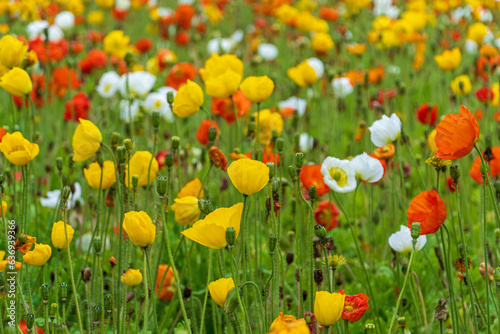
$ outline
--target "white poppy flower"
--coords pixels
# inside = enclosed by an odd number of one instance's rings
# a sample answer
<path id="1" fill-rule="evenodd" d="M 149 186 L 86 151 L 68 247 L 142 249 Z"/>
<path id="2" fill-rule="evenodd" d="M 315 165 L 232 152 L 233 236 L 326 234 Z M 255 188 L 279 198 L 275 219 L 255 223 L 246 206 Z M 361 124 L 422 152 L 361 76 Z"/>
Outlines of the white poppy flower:
<path id="1" fill-rule="evenodd" d="M 122 100 L 119 105 L 120 111 L 120 117 L 123 121 L 130 122 L 130 121 L 135 119 L 136 116 L 139 111 L 140 105 L 138 100 L 133 100 L 131 104 L 129 104 L 129 100 Z"/>
<path id="2" fill-rule="evenodd" d="M 55 190 L 47 192 L 47 197 L 40 198 L 41 204 L 44 207 L 53 208 L 58 207 L 61 193 L 61 190 Z M 69 209 L 73 207 L 77 201 L 84 203 L 81 197 L 82 193 L 81 187 L 79 183 L 75 181 L 74 186 L 74 192 L 70 193 L 70 196 L 67 203 L 67 208 Z"/>
<path id="3" fill-rule="evenodd" d="M 47 21 L 43 20 L 39 20 L 31 22 L 27 25 L 26 30 L 27 32 L 30 37 L 30 39 L 35 38 L 39 35 L 43 34 L 43 31 L 49 27 L 49 23 Z"/>
<path id="4" fill-rule="evenodd" d="M 329 186 L 332 190 L 336 192 L 345 193 L 353 191 L 356 187 L 356 182 L 355 171 L 351 165 L 351 162 L 348 160 L 342 160 L 332 157 L 328 157 L 322 162 L 321 172 L 323 175 L 325 184 Z"/>
<path id="5" fill-rule="evenodd" d="M 413 245 L 413 239 L 411 235 L 411 230 L 407 226 L 401 225 L 400 231 L 394 233 L 389 237 L 388 241 L 391 248 L 396 251 L 400 253 L 407 253 L 412 251 Z M 418 251 L 422 249 L 426 243 L 426 236 L 421 234 L 417 239 L 415 246 L 415 251 Z"/>
<path id="6" fill-rule="evenodd" d="M 286 100 L 279 102 L 279 107 L 282 108 L 291 108 L 297 111 L 297 112 L 299 116 L 303 116 L 305 114 L 307 103 L 305 99 L 297 98 L 299 97 L 292 96 Z"/>
<path id="7" fill-rule="evenodd" d="M 145 110 L 149 112 L 159 112 L 162 117 L 168 119 L 166 120 L 173 121 L 173 116 L 172 111 L 167 101 L 167 94 L 160 92 L 153 92 L 148 95 L 142 104 Z"/>
<path id="8" fill-rule="evenodd" d="M 475 41 L 466 39 L 468 40 L 465 41 L 465 49 L 466 53 L 471 54 L 477 54 L 478 50 L 478 45 Z"/>
<path id="9" fill-rule="evenodd" d="M 263 43 L 258 46 L 257 54 L 258 53 L 263 59 L 268 60 L 274 60 L 278 55 L 278 49 L 275 45 L 268 43 Z"/>
<path id="10" fill-rule="evenodd" d="M 228 38 L 214 38 L 209 41 L 207 45 L 207 49 L 209 54 L 215 53 L 219 54 L 220 53 L 225 53 L 229 52 L 232 47 L 235 43 L 234 41 Z"/>
<path id="11" fill-rule="evenodd" d="M 301 133 L 299 137 L 299 147 L 301 151 L 302 152 L 306 152 L 310 151 L 313 147 L 314 142 L 314 138 L 313 137 L 308 135 L 308 133 Z"/>
<path id="12" fill-rule="evenodd" d="M 369 129 L 371 133 L 371 140 L 375 146 L 380 147 L 387 145 L 392 143 L 400 137 L 401 131 L 401 122 L 398 116 L 393 113 L 390 118 L 385 115 L 383 115 L 381 119 L 375 121 Z"/>
<path id="13" fill-rule="evenodd" d="M 55 24 L 64 30 L 69 29 L 73 27 L 75 23 L 75 17 L 73 13 L 69 11 L 63 11 L 56 15 L 55 20 Z"/>
<path id="14" fill-rule="evenodd" d="M 244 33 L 243 30 L 239 29 L 238 29 L 231 35 L 230 39 L 236 43 L 238 43 L 242 41 L 244 37 Z"/>
<path id="15" fill-rule="evenodd" d="M 361 153 L 363 154 L 358 155 L 351 160 L 351 165 L 355 171 L 356 176 L 362 180 L 369 183 L 375 183 L 381 180 L 384 174 L 384 168 L 379 160 L 370 156 L 366 153 Z"/>
<path id="16" fill-rule="evenodd" d="M 116 0 L 115 3 L 115 8 L 118 10 L 125 11 L 130 9 L 131 5 L 131 1 L 129 0 Z"/>
<path id="17" fill-rule="evenodd" d="M 127 76 L 128 78 L 128 87 L 131 97 L 136 98 L 142 98 L 146 96 L 151 90 L 155 84 L 156 78 L 153 74 L 143 71 L 138 71 L 122 75 L 119 88 L 120 92 L 123 97 L 127 97 Z"/>
<path id="18" fill-rule="evenodd" d="M 337 97 L 343 98 L 347 96 L 352 93 L 354 89 L 351 83 L 350 82 L 349 78 L 345 77 L 340 77 L 342 78 L 334 78 L 332 81 L 332 85 L 334 92 Z"/>
<path id="19" fill-rule="evenodd" d="M 315 70 L 317 77 L 318 78 L 322 77 L 324 73 L 324 66 L 323 62 L 320 59 L 313 57 L 307 59 L 308 64 Z"/>
<path id="20" fill-rule="evenodd" d="M 98 85 L 96 86 L 96 90 L 102 98 L 109 98 L 113 96 L 118 89 L 121 81 L 120 77 L 115 71 L 110 71 L 103 74 L 100 79 Z"/>

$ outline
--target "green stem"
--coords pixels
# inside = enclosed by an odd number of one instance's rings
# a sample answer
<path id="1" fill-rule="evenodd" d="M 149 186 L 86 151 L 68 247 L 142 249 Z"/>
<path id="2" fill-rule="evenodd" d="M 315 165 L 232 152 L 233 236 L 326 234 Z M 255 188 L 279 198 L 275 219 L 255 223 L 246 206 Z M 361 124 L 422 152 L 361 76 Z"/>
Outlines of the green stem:
<path id="1" fill-rule="evenodd" d="M 213 254 L 211 248 L 208 253 L 209 257 L 208 268 L 207 278 L 207 282 L 206 284 L 207 288 L 204 297 L 203 307 L 202 312 L 200 329 L 200 333 L 203 333 L 205 316 L 208 297 L 209 292 L 208 287 L 209 283 L 211 282 L 212 262 Z"/>

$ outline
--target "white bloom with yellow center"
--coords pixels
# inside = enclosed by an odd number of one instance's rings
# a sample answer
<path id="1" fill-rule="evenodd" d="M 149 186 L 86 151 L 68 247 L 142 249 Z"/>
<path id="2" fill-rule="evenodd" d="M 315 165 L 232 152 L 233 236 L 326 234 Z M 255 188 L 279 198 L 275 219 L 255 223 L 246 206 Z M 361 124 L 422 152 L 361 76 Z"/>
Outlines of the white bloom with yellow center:
<path id="1" fill-rule="evenodd" d="M 371 183 L 375 183 L 381 180 L 384 174 L 384 168 L 379 160 L 370 156 L 366 153 L 358 155 L 351 160 L 351 165 L 355 171 L 356 177 L 366 182 Z"/>
<path id="2" fill-rule="evenodd" d="M 393 113 L 390 118 L 383 114 L 381 120 L 376 120 L 369 129 L 371 133 L 371 140 L 376 147 L 382 147 L 392 143 L 400 137 L 401 133 L 401 121 L 397 115 Z"/>
<path id="3" fill-rule="evenodd" d="M 345 193 L 353 191 L 356 187 L 356 176 L 355 171 L 349 160 L 342 160 L 332 157 L 327 157 L 322 164 L 321 172 L 323 175 L 325 184 L 329 186 L 332 190 L 336 192 Z"/>
<path id="4" fill-rule="evenodd" d="M 413 239 L 411 235 L 411 230 L 407 226 L 401 225 L 400 231 L 394 233 L 389 237 L 388 241 L 391 248 L 396 251 L 400 253 L 407 253 L 412 251 L 413 245 Z M 418 251 L 423 248 L 426 243 L 426 235 L 420 235 L 417 239 L 415 246 L 415 250 Z"/>
<path id="5" fill-rule="evenodd" d="M 103 74 L 100 79 L 98 85 L 96 86 L 96 90 L 102 98 L 110 98 L 114 96 L 119 87 L 120 81 L 120 77 L 115 71 L 111 71 Z"/>

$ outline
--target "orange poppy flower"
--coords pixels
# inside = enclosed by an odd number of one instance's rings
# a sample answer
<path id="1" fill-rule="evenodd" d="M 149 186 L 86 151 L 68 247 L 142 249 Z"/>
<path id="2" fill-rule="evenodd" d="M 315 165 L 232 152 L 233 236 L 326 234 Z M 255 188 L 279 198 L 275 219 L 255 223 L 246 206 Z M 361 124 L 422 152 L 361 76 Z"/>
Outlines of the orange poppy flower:
<path id="1" fill-rule="evenodd" d="M 227 124 L 232 124 L 235 120 L 235 114 L 233 102 L 230 97 L 228 98 L 217 98 L 212 98 L 211 109 L 213 114 L 221 116 L 222 118 L 226 120 Z M 238 90 L 233 96 L 234 101 L 236 105 L 237 112 L 238 118 L 241 118 L 247 116 L 250 110 L 251 102 L 244 96 L 242 92 Z"/>
<path id="2" fill-rule="evenodd" d="M 200 143 L 203 146 L 207 145 L 209 141 L 209 131 L 210 127 L 214 127 L 216 130 L 216 137 L 218 137 L 220 133 L 220 129 L 216 123 L 210 120 L 202 120 L 202 121 L 199 128 L 198 129 L 196 134 L 196 138 Z"/>
<path id="3" fill-rule="evenodd" d="M 484 159 L 489 159 L 489 169 L 490 177 L 497 177 L 500 173 L 500 146 L 493 146 L 489 152 L 483 152 Z M 482 184 L 482 175 L 480 169 L 481 163 L 481 159 L 478 155 L 471 166 L 469 174 L 478 184 Z"/>
<path id="4" fill-rule="evenodd" d="M 338 11 L 333 8 L 323 7 L 322 6 L 319 10 L 319 15 L 321 19 L 332 22 L 336 21 L 339 17 Z"/>
<path id="5" fill-rule="evenodd" d="M 437 150 L 435 157 L 446 160 L 452 160 L 461 158 L 469 154 L 474 147 L 474 144 L 478 141 L 480 132 L 479 126 L 475 118 L 466 106 L 461 105 L 459 114 L 452 114 L 446 115 L 440 123 L 436 127 L 437 133 L 435 139 Z"/>
<path id="6" fill-rule="evenodd" d="M 156 294 L 160 293 L 159 298 L 161 300 L 171 301 L 174 295 L 175 290 L 175 286 L 174 273 L 172 267 L 163 263 L 162 265 L 159 265 L 158 270 L 156 282 Z M 164 278 L 161 290 L 159 288 L 162 281 L 163 276 L 168 267 L 168 271 Z"/>
<path id="7" fill-rule="evenodd" d="M 71 69 L 67 66 L 63 66 L 65 67 L 55 68 L 52 74 L 52 79 L 50 87 L 51 91 L 58 97 L 64 97 L 66 93 L 66 89 L 70 88 L 70 84 L 72 90 L 79 89 L 82 83 L 78 78 L 77 72 L 75 70 Z"/>
<path id="8" fill-rule="evenodd" d="M 177 90 L 189 80 L 193 81 L 197 75 L 197 71 L 195 66 L 189 63 L 185 62 L 181 62 L 173 66 L 170 70 L 166 78 L 165 85 L 173 88 Z"/>
<path id="9" fill-rule="evenodd" d="M 220 149 L 215 146 L 211 146 L 213 147 L 210 147 L 209 152 L 208 151 L 210 162 L 216 167 L 220 167 L 223 171 L 227 171 L 227 167 L 228 161 L 227 159 Z"/>
<path id="10" fill-rule="evenodd" d="M 388 144 L 388 145 L 375 149 L 373 153 L 373 156 L 379 159 L 387 160 L 391 158 L 395 155 L 395 146 L 392 144 Z"/>
<path id="11" fill-rule="evenodd" d="M 328 193 L 330 189 L 324 182 L 324 176 L 321 172 L 321 165 L 306 165 L 301 168 L 300 179 L 303 186 L 308 190 L 312 186 L 316 186 L 317 195 L 320 197 Z"/>
<path id="12" fill-rule="evenodd" d="M 1 143 L 3 138 L 7 133 L 7 131 L 2 127 L 0 127 L 0 143 Z"/>
<path id="13" fill-rule="evenodd" d="M 421 235 L 424 235 L 436 232 L 441 227 L 447 216 L 446 206 L 438 193 L 434 190 L 423 191 L 413 199 L 407 211 L 408 222 L 408 226 L 410 229 L 413 222 L 419 222 L 421 225 Z"/>
<path id="14" fill-rule="evenodd" d="M 263 152 L 262 159 L 261 161 L 266 164 L 270 162 L 275 163 L 279 166 L 280 160 L 279 155 L 274 153 L 272 145 L 268 145 L 264 148 Z M 253 159 L 253 155 L 252 152 L 248 152 L 245 156 L 247 158 Z M 234 160 L 236 160 L 239 158 L 236 154 L 235 157 L 237 159 L 233 159 L 233 157 L 230 153 L 230 157 Z"/>
<path id="15" fill-rule="evenodd" d="M 383 67 L 377 67 L 377 68 L 369 70 L 368 73 L 368 80 L 370 84 L 381 82 L 385 75 L 385 73 Z"/>
<path id="16" fill-rule="evenodd" d="M 191 26 L 192 19 L 195 14 L 195 10 L 193 6 L 188 4 L 180 4 L 176 9 L 174 19 L 179 27 L 185 30 L 190 30 Z"/>
<path id="17" fill-rule="evenodd" d="M 323 225 L 326 229 L 328 231 L 332 230 L 338 226 L 339 222 L 338 218 L 340 214 L 340 212 L 335 203 L 328 200 L 323 200 L 318 203 L 318 207 L 314 211 L 314 218 L 316 223 Z"/>

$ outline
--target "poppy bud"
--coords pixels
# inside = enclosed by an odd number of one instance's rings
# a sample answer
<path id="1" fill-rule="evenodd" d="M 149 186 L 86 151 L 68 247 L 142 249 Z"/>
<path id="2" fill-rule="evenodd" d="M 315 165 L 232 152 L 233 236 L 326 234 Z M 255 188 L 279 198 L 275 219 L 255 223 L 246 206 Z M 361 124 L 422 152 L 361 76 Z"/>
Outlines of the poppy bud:
<path id="1" fill-rule="evenodd" d="M 172 149 L 175 151 L 179 148 L 180 144 L 180 138 L 177 136 L 173 136 L 171 140 Z"/>
<path id="2" fill-rule="evenodd" d="M 154 128 L 157 130 L 160 124 L 160 113 L 158 111 L 154 111 L 152 114 L 152 123 Z"/>
<path id="3" fill-rule="evenodd" d="M 165 195 L 167 191 L 167 177 L 163 176 L 158 176 L 157 181 L 156 187 L 158 195 L 161 197 L 165 196 Z"/>
<path id="4" fill-rule="evenodd" d="M 420 235 L 421 229 L 420 223 L 416 222 L 413 222 L 411 226 L 411 235 L 413 239 L 414 240 L 416 241 Z"/>
<path id="5" fill-rule="evenodd" d="M 454 166 L 450 166 L 450 175 L 453 180 L 455 184 L 457 184 L 460 177 L 460 173 L 459 166 L 457 165 L 452 165 Z"/>
<path id="6" fill-rule="evenodd" d="M 304 317 L 304 319 L 306 322 L 306 324 L 310 325 L 312 322 L 312 318 L 310 314 L 306 314 Z"/>
<path id="7" fill-rule="evenodd" d="M 103 158 L 102 154 L 98 153 L 97 156 L 97 163 L 98 163 L 100 167 L 102 167 L 104 162 L 104 158 Z"/>
<path id="8" fill-rule="evenodd" d="M 226 241 L 229 247 L 233 247 L 234 245 L 236 236 L 234 227 L 228 227 L 226 230 Z"/>
<path id="9" fill-rule="evenodd" d="M 282 153 L 284 148 L 284 139 L 282 138 L 278 138 L 276 141 L 276 143 L 277 149 L 279 153 Z"/>
<path id="10" fill-rule="evenodd" d="M 63 161 L 62 157 L 57 157 L 56 160 L 56 166 L 59 172 L 61 172 L 63 168 Z"/>
<path id="11" fill-rule="evenodd" d="M 59 298 L 62 303 L 65 303 L 67 299 L 67 295 L 68 287 L 67 283 L 63 282 L 59 284 Z"/>
<path id="12" fill-rule="evenodd" d="M 290 178 L 294 181 L 295 181 L 297 177 L 296 175 L 296 171 L 293 165 L 290 165 L 288 168 Z"/>
<path id="13" fill-rule="evenodd" d="M 364 334 L 373 333 L 375 332 L 375 325 L 372 323 L 368 323 L 366 324 L 365 325 L 364 331 L 366 333 Z"/>
<path id="14" fill-rule="evenodd" d="M 234 287 L 236 288 L 231 289 L 228 294 L 224 303 L 223 310 L 224 308 L 225 313 L 230 314 L 232 314 L 236 309 L 239 305 L 236 289 L 238 289 L 238 287 Z"/>
<path id="15" fill-rule="evenodd" d="M 314 230 L 315 234 L 318 238 L 322 240 L 325 239 L 327 232 L 324 226 L 320 224 L 316 224 L 318 225 L 315 225 Z"/>
<path id="16" fill-rule="evenodd" d="M 273 193 L 277 193 L 279 189 L 280 181 L 277 179 L 273 179 L 271 183 Z"/>
<path id="17" fill-rule="evenodd" d="M 57 314 L 58 308 L 58 304 L 56 303 L 52 303 L 51 305 L 50 312 L 50 316 L 54 319 Z"/>
<path id="18" fill-rule="evenodd" d="M 269 179 L 272 179 L 274 177 L 275 171 L 275 166 L 273 162 L 269 162 L 266 164 L 269 169 Z"/>
<path id="19" fill-rule="evenodd" d="M 290 253 L 287 253 L 286 257 L 286 261 L 289 266 L 292 262 L 293 264 L 294 258 L 294 253 L 288 252 Z"/>
<path id="20" fill-rule="evenodd" d="M 41 286 L 41 290 L 42 300 L 44 304 L 47 304 L 49 299 L 49 286 L 46 284 L 42 284 Z"/>
<path id="21" fill-rule="evenodd" d="M 300 170 L 303 166 L 304 154 L 300 152 L 295 154 L 295 164 L 296 168 Z"/>
<path id="22" fill-rule="evenodd" d="M 133 144 L 131 139 L 129 138 L 128 138 L 123 141 L 123 145 L 125 148 L 128 154 L 129 153 L 131 152 L 133 148 Z"/>
<path id="23" fill-rule="evenodd" d="M 93 243 L 94 249 L 97 255 L 99 255 L 101 251 L 102 247 L 102 241 L 100 237 L 95 237 Z"/>
<path id="24" fill-rule="evenodd" d="M 81 271 L 81 276 L 82 280 L 86 283 L 89 282 L 92 276 L 92 272 L 90 268 L 83 268 Z"/>
<path id="25" fill-rule="evenodd" d="M 127 159 L 127 157 L 126 150 L 124 146 L 118 146 L 117 149 L 117 154 L 118 162 L 121 163 L 125 163 Z"/>
<path id="26" fill-rule="evenodd" d="M 186 299 L 190 297 L 192 293 L 192 288 L 186 286 L 183 291 L 183 297 Z"/>
<path id="27" fill-rule="evenodd" d="M 303 301 L 306 301 L 307 299 L 308 293 L 307 295 L 307 290 L 303 290 L 302 293 L 302 297 Z"/>
<path id="28" fill-rule="evenodd" d="M 104 297 L 104 306 L 107 313 L 111 313 L 113 309 L 112 299 L 112 295 L 110 294 L 105 294 Z"/>
<path id="29" fill-rule="evenodd" d="M 210 200 L 199 200 L 198 203 L 200 210 L 204 215 L 207 215 L 213 211 L 213 206 Z"/>
<path id="30" fill-rule="evenodd" d="M 211 126 L 208 131 L 208 137 L 209 141 L 214 141 L 216 139 L 217 133 L 217 129 L 215 127 Z"/>
<path id="31" fill-rule="evenodd" d="M 323 280 L 323 273 L 321 269 L 315 269 L 314 272 L 314 280 L 316 284 L 321 284 Z"/>
<path id="32" fill-rule="evenodd" d="M 317 191 L 315 186 L 311 186 L 309 189 L 308 193 L 309 195 L 309 199 L 310 197 L 311 201 L 313 201 L 317 199 Z"/>
<path id="33" fill-rule="evenodd" d="M 174 96 L 172 91 L 169 91 L 167 94 L 167 101 L 169 105 L 173 104 L 174 100 Z"/>
<path id="34" fill-rule="evenodd" d="M 167 153 L 165 157 L 165 162 L 167 167 L 170 168 L 174 165 L 174 158 L 173 154 L 169 153 Z"/>
<path id="35" fill-rule="evenodd" d="M 132 178 L 132 183 L 133 189 L 137 189 L 139 181 L 139 176 L 137 175 L 133 175 Z"/>
<path id="36" fill-rule="evenodd" d="M 102 307 L 99 305 L 97 305 L 93 307 L 94 315 L 94 322 L 99 322 L 101 319 L 102 311 Z"/>
<path id="37" fill-rule="evenodd" d="M 405 317 L 399 317 L 398 320 L 398 324 L 402 327 L 404 328 L 406 325 L 406 321 Z"/>
<path id="38" fill-rule="evenodd" d="M 115 148 L 117 147 L 121 140 L 121 134 L 118 132 L 112 132 L 111 136 L 110 137 L 110 141 L 113 148 Z"/>
<path id="39" fill-rule="evenodd" d="M 300 269 L 297 268 L 295 272 L 295 278 L 297 282 L 300 282 Z"/>
<path id="40" fill-rule="evenodd" d="M 248 131 L 248 135 L 254 134 L 253 133 L 255 130 L 255 122 L 249 122 L 247 127 Z"/>
<path id="41" fill-rule="evenodd" d="M 28 330 L 30 330 L 32 329 L 34 325 L 35 315 L 31 313 L 27 313 L 29 314 L 26 314 L 26 326 Z"/>
<path id="42" fill-rule="evenodd" d="M 61 194 L 61 198 L 63 201 L 67 201 L 70 195 L 71 191 L 70 187 L 69 186 L 65 186 L 62 190 Z"/>
<path id="43" fill-rule="evenodd" d="M 481 163 L 480 167 L 480 171 L 484 179 L 488 174 L 488 167 L 486 163 Z"/>
<path id="44" fill-rule="evenodd" d="M 132 67 L 135 62 L 134 55 L 132 52 L 128 51 L 125 55 L 124 59 L 126 64 L 128 68 Z"/>
<path id="45" fill-rule="evenodd" d="M 273 234 L 270 234 L 269 237 L 269 244 L 268 242 L 269 250 L 270 254 L 274 254 L 274 251 L 276 247 L 277 241 L 278 240 L 277 235 Z"/>

